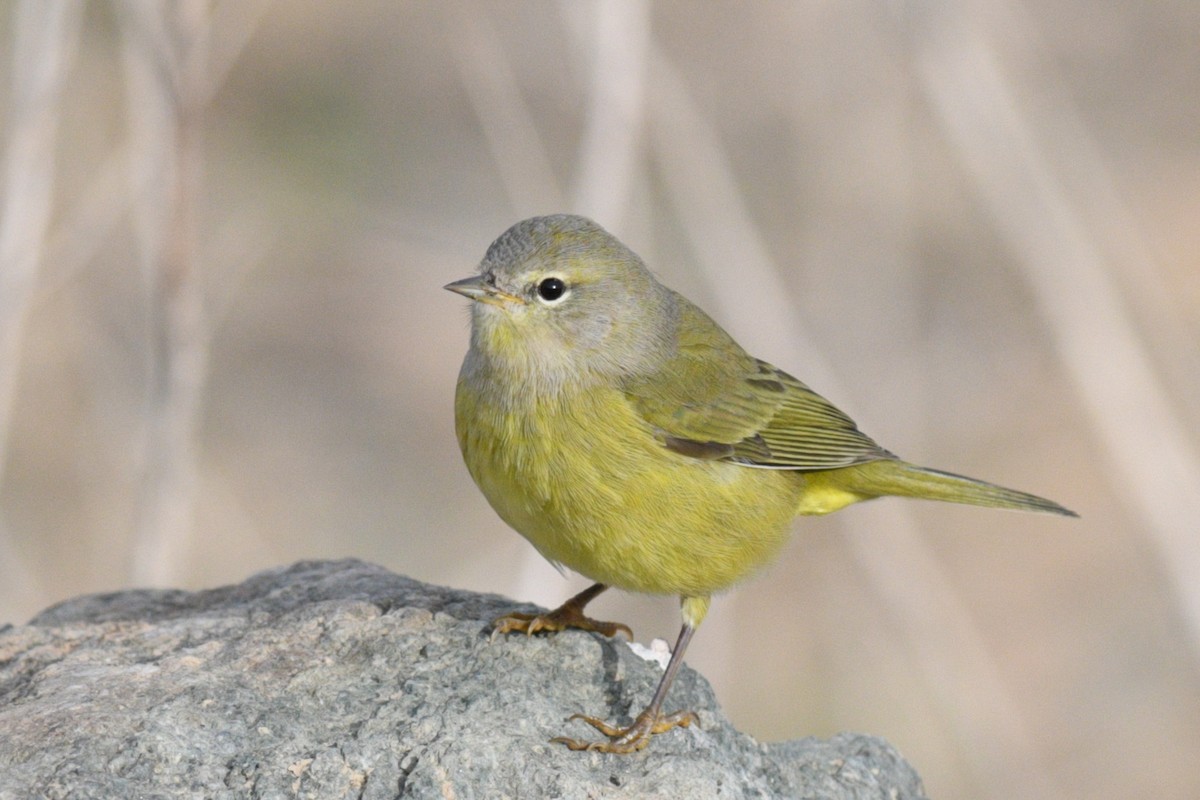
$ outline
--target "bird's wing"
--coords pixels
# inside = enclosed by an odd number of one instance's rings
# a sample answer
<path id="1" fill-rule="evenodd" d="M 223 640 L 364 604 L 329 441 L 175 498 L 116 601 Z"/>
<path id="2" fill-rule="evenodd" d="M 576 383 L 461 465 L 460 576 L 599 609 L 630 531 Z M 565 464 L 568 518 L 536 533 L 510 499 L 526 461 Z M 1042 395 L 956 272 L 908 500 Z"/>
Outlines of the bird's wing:
<path id="1" fill-rule="evenodd" d="M 678 353 L 652 375 L 630 379 L 623 388 L 634 409 L 654 430 L 667 448 L 691 457 L 728 460 L 756 467 L 804 470 L 832 469 L 894 456 L 863 434 L 849 417 L 798 380 L 766 362 L 751 357 L 699 310 L 687 303 L 684 314 L 699 314 L 694 324 L 682 324 Z"/>
<path id="2" fill-rule="evenodd" d="M 759 368 L 774 375 L 769 380 L 751 379 L 758 391 L 773 391 L 782 395 L 781 403 L 775 413 L 755 437 L 766 445 L 767 454 L 761 454 L 741 443 L 735 446 L 734 459 L 755 466 L 815 470 L 842 467 L 895 456 L 860 431 L 852 420 L 830 402 L 790 375 L 762 361 L 757 361 Z"/>

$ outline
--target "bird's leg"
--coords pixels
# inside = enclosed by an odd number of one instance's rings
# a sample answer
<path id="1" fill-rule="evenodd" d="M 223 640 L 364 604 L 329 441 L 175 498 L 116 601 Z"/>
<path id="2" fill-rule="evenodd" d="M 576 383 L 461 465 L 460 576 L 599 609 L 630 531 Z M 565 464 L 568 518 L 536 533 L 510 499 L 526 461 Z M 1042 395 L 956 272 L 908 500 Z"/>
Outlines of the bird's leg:
<path id="1" fill-rule="evenodd" d="M 622 623 L 597 621 L 584 615 L 583 610 L 586 604 L 608 588 L 606 584 L 596 583 L 568 600 L 561 606 L 553 611 L 543 615 L 535 615 L 513 612 L 493 620 L 493 636 L 514 631 L 526 632 L 527 636 L 540 631 L 555 632 L 571 628 L 597 632 L 605 636 L 612 637 L 619 632 L 624 632 L 627 638 L 633 640 L 632 629 Z"/>
<path id="2" fill-rule="evenodd" d="M 617 728 L 597 718 L 578 714 L 568 718 L 582 720 L 609 737 L 609 741 L 586 741 L 559 736 L 551 741 L 564 744 L 572 750 L 584 750 L 623 754 L 633 753 L 646 747 L 649 743 L 652 735 L 665 732 L 675 727 L 686 727 L 697 720 L 695 713 L 690 711 L 680 711 L 663 715 L 661 709 L 667 693 L 683 661 L 683 654 L 696 628 L 692 624 L 685 622 L 665 671 L 648 706 L 639 714 L 628 728 Z"/>

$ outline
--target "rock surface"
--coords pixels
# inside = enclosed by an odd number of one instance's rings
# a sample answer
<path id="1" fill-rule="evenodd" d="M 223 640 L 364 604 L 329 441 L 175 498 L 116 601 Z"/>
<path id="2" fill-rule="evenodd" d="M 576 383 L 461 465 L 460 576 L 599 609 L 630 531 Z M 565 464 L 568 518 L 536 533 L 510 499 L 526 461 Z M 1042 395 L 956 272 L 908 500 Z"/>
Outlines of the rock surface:
<path id="1" fill-rule="evenodd" d="M 763 745 L 733 729 L 719 710 L 708 683 L 685 666 L 667 701 L 669 707 L 698 710 L 701 724 L 658 736 L 647 750 L 629 757 L 575 752 L 547 741 L 555 735 L 591 736 L 591 729 L 563 718 L 577 710 L 626 721 L 649 699 L 661 669 L 623 644 L 580 632 L 489 640 L 489 620 L 514 607 L 506 599 L 425 585 L 359 561 L 306 562 L 256 575 L 240 585 L 199 592 L 133 591 L 75 599 L 45 611 L 26 626 L 0 628 L 0 798 L 451 798 L 865 798 L 893 800 L 925 797 L 917 773 L 885 742 L 858 734 Z"/>

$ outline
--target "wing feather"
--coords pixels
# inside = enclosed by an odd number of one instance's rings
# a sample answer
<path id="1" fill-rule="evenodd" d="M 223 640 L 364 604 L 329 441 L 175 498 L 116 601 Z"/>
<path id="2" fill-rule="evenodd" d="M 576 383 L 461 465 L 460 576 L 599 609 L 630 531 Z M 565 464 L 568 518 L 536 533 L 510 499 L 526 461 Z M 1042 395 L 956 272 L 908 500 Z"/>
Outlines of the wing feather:
<path id="1" fill-rule="evenodd" d="M 895 457 L 861 432 L 848 416 L 797 379 L 766 362 L 749 356 L 718 326 L 688 301 L 682 301 L 679 347 L 676 355 L 652 375 L 630 378 L 623 389 L 632 406 L 655 431 L 668 449 L 694 458 L 728 460 L 754 467 L 802 470 L 824 470 Z"/>

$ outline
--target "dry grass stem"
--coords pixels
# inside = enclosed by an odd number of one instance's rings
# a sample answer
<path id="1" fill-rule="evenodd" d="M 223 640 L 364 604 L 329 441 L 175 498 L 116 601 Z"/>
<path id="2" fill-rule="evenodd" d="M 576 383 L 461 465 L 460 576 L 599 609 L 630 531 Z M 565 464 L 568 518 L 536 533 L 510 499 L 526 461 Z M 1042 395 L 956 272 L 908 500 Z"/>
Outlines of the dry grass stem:
<path id="1" fill-rule="evenodd" d="M 569 2 L 562 4 L 563 14 L 578 13 L 583 18 L 571 28 L 576 49 L 587 56 L 591 67 L 586 124 L 580 145 L 571 210 L 600 220 L 612 230 L 620 230 L 632 204 L 632 196 L 641 154 L 640 140 L 644 123 L 644 102 L 647 57 L 652 39 L 649 4 L 643 0 L 604 0 L 586 8 Z"/>
<path id="2" fill-rule="evenodd" d="M 24 327 L 30 309 L 48 235 L 55 181 L 55 157 L 62 90 L 76 52 L 82 6 L 71 0 L 22 0 L 13 8 L 13 63 L 8 140 L 4 156 L 3 197 L 0 212 L 0 481 L 6 465 L 12 411 L 20 371 Z M 4 530 L 4 522 L 0 518 L 0 577 L 19 599 L 35 591 L 34 572 L 26 567 L 22 556 Z"/>
<path id="3" fill-rule="evenodd" d="M 448 5 L 446 11 L 446 38 L 460 75 L 462 85 L 476 114 L 515 218 L 520 218 L 564 207 L 564 199 L 532 111 L 522 95 L 520 84 L 510 64 L 510 59 L 489 20 L 486 6 L 464 5 L 457 1 Z"/>
<path id="4" fill-rule="evenodd" d="M 143 477 L 131 571 L 133 583 L 163 585 L 178 579 L 192 532 L 192 511 L 198 474 L 195 428 L 206 376 L 209 336 L 197 259 L 195 206 L 201 173 L 201 98 L 207 96 L 205 44 L 209 33 L 206 4 L 191 2 L 170 6 L 132 0 L 121 6 L 132 157 L 130 161 L 133 221 L 146 288 L 147 403 Z"/>
<path id="5" fill-rule="evenodd" d="M 1154 366 L 1146 342 L 1122 298 L 1113 272 L 1124 265 L 1106 251 L 1096 232 L 1119 227 L 1138 230 L 1127 215 L 1086 220 L 1076 195 L 1064 182 L 1056 159 L 1049 159 L 1041 142 L 1047 131 L 1069 129 L 1088 140 L 1082 124 L 1048 115 L 1070 115 L 1069 105 L 1047 104 L 1035 115 L 1020 100 L 996 46 L 977 28 L 950 12 L 937 16 L 937 27 L 918 39 L 918 61 L 925 88 L 959 154 L 975 177 L 975 187 L 1018 259 L 1066 368 L 1087 409 L 1113 475 L 1112 486 L 1119 500 L 1147 524 L 1143 528 L 1157 552 L 1187 626 L 1195 659 L 1200 660 L 1200 543 L 1194 533 L 1200 514 L 1200 460 L 1189 429 Z M 1099 159 L 1087 161 L 1088 178 L 1081 191 L 1110 184 Z M 1135 263 L 1149 261 L 1152 256 L 1141 249 Z M 1051 69 L 1039 60 L 1039 75 Z"/>

